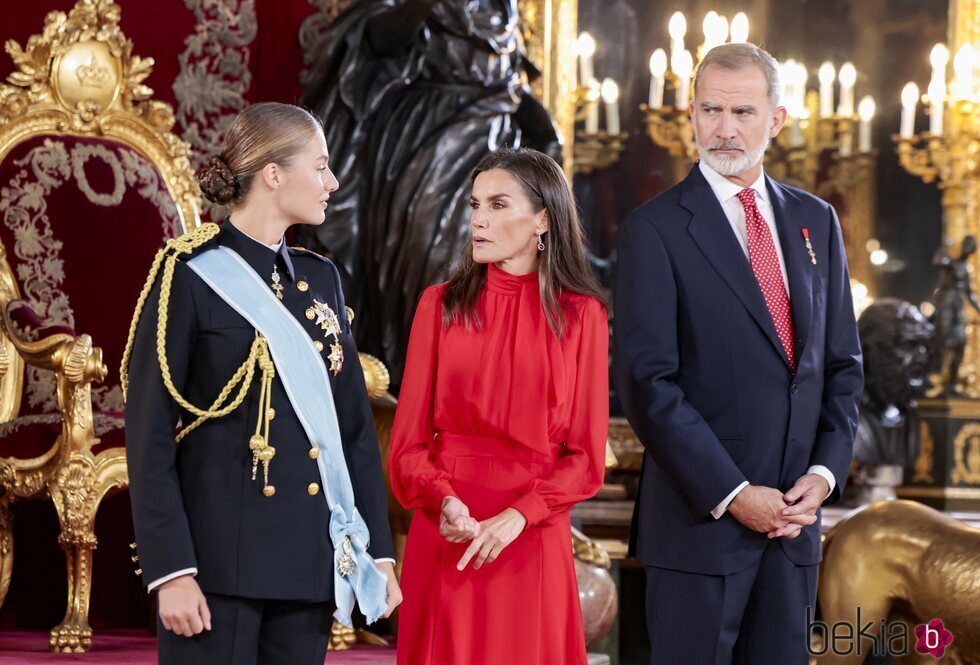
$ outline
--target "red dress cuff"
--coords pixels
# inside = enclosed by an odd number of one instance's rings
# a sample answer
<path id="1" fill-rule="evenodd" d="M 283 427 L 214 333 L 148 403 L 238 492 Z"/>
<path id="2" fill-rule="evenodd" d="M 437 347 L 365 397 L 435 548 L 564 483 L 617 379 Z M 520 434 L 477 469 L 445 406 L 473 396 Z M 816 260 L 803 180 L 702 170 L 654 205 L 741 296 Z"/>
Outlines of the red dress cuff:
<path id="1" fill-rule="evenodd" d="M 517 499 L 511 506 L 520 512 L 527 519 L 527 527 L 531 527 L 536 525 L 547 518 L 550 512 L 549 507 L 537 493 L 530 492 Z"/>
<path id="2" fill-rule="evenodd" d="M 424 499 L 426 504 L 425 506 L 429 511 L 437 513 L 441 511 L 442 501 L 448 496 L 456 496 L 456 492 L 448 481 L 440 479 L 435 480 L 428 484 Z"/>

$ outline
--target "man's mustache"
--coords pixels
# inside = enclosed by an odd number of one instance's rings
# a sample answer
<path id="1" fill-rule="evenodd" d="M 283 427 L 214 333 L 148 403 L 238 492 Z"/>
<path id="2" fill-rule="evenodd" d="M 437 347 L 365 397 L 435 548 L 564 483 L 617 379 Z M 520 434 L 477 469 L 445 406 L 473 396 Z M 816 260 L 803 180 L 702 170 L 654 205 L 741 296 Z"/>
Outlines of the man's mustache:
<path id="1" fill-rule="evenodd" d="M 744 151 L 745 147 L 740 143 L 733 141 L 719 141 L 709 145 L 708 150 L 737 150 Z"/>

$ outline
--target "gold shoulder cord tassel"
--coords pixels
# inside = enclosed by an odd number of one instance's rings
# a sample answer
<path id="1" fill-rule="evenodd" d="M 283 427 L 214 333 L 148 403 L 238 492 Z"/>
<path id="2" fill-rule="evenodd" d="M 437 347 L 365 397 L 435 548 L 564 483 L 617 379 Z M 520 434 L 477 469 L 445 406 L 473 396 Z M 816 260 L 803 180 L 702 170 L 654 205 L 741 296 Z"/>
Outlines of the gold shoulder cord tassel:
<path id="1" fill-rule="evenodd" d="M 164 383 L 170 395 L 183 408 L 198 417 L 175 437 L 178 443 L 187 435 L 207 420 L 226 416 L 242 404 L 254 377 L 256 365 L 262 370 L 259 416 L 255 434 L 249 444 L 253 452 L 253 481 L 259 460 L 263 462 L 265 483 L 262 494 L 272 497 L 276 489 L 268 484 L 268 466 L 276 451 L 268 444 L 269 426 L 273 413 L 271 406 L 271 386 L 275 373 L 267 342 L 258 332 L 246 359 L 207 409 L 199 408 L 180 395 L 173 383 L 166 354 L 166 332 L 172 283 L 175 266 L 180 256 L 189 254 L 219 234 L 221 228 L 212 223 L 207 223 L 178 238 L 168 240 L 165 246 L 157 253 L 136 306 L 120 370 L 121 383 L 124 399 L 128 393 L 129 377 L 128 370 L 138 323 L 147 299 L 162 265 L 163 272 L 158 310 L 158 324 L 156 338 L 157 355 Z M 225 404 L 237 385 L 238 391 L 231 403 Z"/>

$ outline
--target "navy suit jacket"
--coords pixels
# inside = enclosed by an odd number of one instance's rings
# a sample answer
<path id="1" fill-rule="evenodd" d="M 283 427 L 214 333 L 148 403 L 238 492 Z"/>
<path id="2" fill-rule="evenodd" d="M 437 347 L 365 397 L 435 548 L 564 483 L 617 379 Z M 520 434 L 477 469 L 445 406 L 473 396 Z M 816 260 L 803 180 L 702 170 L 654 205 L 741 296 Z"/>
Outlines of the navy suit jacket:
<path id="1" fill-rule="evenodd" d="M 728 575 L 754 564 L 768 543 L 767 536 L 742 526 L 729 512 L 717 520 L 709 513 L 742 481 L 786 491 L 815 463 L 829 468 L 837 481 L 828 502 L 839 498 L 850 466 L 863 381 L 862 360 L 839 221 L 831 205 L 801 190 L 766 179 L 785 260 L 796 335 L 797 370 L 794 376 L 750 265 L 714 193 L 696 164 L 685 180 L 634 210 L 619 230 L 614 325 L 617 382 L 625 414 L 646 450 L 631 533 L 631 552 L 648 565 L 704 574 Z M 788 557 L 801 566 L 820 562 L 820 519 L 794 539 L 779 539 Z M 804 242 L 807 230 L 817 261 L 813 265 Z"/>

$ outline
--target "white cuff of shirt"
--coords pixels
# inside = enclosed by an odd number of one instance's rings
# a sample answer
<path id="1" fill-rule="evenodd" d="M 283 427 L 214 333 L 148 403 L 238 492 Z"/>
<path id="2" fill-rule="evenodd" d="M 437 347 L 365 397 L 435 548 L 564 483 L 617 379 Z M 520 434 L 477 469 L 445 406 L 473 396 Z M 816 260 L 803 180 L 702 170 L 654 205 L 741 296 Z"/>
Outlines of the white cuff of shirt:
<path id="1" fill-rule="evenodd" d="M 720 519 L 725 513 L 730 503 L 742 489 L 749 485 L 749 481 L 743 481 L 721 502 L 711 511 L 711 515 L 716 519 Z"/>
<path id="2" fill-rule="evenodd" d="M 376 564 L 385 563 L 390 563 L 394 566 L 396 562 L 394 558 L 380 558 L 374 560 Z"/>
<path id="3" fill-rule="evenodd" d="M 196 576 L 198 572 L 198 568 L 187 568 L 175 572 L 154 581 L 148 585 L 147 590 L 148 593 L 152 591 L 159 586 L 171 580 L 181 576 L 188 575 Z"/>
<path id="4" fill-rule="evenodd" d="M 807 474 L 815 474 L 821 476 L 827 481 L 829 488 L 828 494 L 823 498 L 825 499 L 830 496 L 833 492 L 836 486 L 836 480 L 832 472 L 826 467 L 822 465 L 813 465 L 807 469 Z"/>

